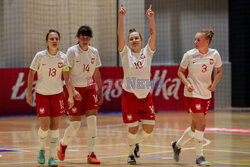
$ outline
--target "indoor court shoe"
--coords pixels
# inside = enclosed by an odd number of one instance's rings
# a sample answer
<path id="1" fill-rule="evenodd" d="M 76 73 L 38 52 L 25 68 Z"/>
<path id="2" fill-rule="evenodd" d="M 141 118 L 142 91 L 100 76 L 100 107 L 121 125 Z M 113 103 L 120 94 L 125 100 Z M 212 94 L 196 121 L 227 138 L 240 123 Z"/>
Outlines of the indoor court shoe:
<path id="1" fill-rule="evenodd" d="M 45 150 L 39 150 L 38 158 L 37 159 L 40 164 L 44 164 L 45 162 Z"/>
<path id="2" fill-rule="evenodd" d="M 134 155 L 129 155 L 128 158 L 128 162 L 127 160 L 128 164 L 132 165 L 136 165 L 136 161 Z"/>
<path id="3" fill-rule="evenodd" d="M 95 154 L 94 153 L 93 151 L 90 156 L 89 154 L 87 157 L 87 163 L 90 164 L 100 164 L 100 161 L 97 159 Z"/>
<path id="4" fill-rule="evenodd" d="M 48 162 L 48 166 L 51 167 L 57 167 L 59 165 L 54 161 L 56 160 L 52 157 L 51 157 Z"/>
<path id="5" fill-rule="evenodd" d="M 209 166 L 212 164 L 210 163 L 209 162 L 205 160 L 204 156 L 200 156 L 200 157 L 196 159 L 196 164 L 199 166 Z"/>
<path id="6" fill-rule="evenodd" d="M 181 151 L 181 148 L 178 148 L 176 144 L 177 142 L 178 141 L 174 141 L 171 143 L 173 150 L 173 157 L 176 162 L 180 161 L 179 160 L 179 155 Z"/>
<path id="7" fill-rule="evenodd" d="M 136 144 L 135 145 L 134 153 L 135 157 L 139 158 L 140 157 L 139 148 L 139 144 L 138 143 Z"/>
<path id="8" fill-rule="evenodd" d="M 65 153 L 67 146 L 62 146 L 62 139 L 61 139 L 59 144 L 59 148 L 57 152 L 58 159 L 62 161 L 65 159 Z"/>

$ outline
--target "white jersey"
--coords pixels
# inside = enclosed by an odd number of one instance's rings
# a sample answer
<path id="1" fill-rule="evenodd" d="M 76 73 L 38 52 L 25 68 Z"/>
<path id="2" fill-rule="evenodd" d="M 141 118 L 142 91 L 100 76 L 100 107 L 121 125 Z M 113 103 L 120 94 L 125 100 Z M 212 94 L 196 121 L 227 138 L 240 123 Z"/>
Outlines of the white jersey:
<path id="1" fill-rule="evenodd" d="M 69 63 L 69 67 L 71 68 L 69 72 L 72 83 L 74 87 L 86 87 L 92 85 L 93 85 L 93 76 L 95 69 L 101 66 L 101 63 L 98 51 L 96 48 L 89 46 L 87 51 L 83 51 L 80 47 L 79 44 L 78 44 L 71 47 L 67 50 L 67 56 Z"/>
<path id="2" fill-rule="evenodd" d="M 62 70 L 63 68 L 67 68 L 69 64 L 68 63 L 66 55 L 62 52 L 58 51 L 56 55 L 50 55 L 48 51 L 49 50 L 45 50 L 37 52 L 30 66 L 30 69 L 37 71 L 38 80 L 37 81 L 35 89 L 36 92 L 43 95 L 51 95 L 61 93 L 63 90 L 63 86 L 61 78 L 62 78 Z"/>
<path id="3" fill-rule="evenodd" d="M 151 63 L 154 52 L 150 49 L 149 45 L 146 45 L 146 47 L 142 49 L 141 49 L 140 53 L 136 53 L 132 52 L 130 48 L 126 45 L 125 46 L 120 54 L 122 62 L 124 74 L 123 85 L 122 84 L 123 89 L 127 91 L 135 94 L 137 98 L 145 98 L 151 90 L 150 79 Z"/>
<path id="4" fill-rule="evenodd" d="M 201 54 L 198 49 L 193 49 L 185 53 L 181 62 L 181 67 L 185 69 L 188 68 L 188 73 L 187 80 L 190 82 L 194 89 L 194 91 L 190 92 L 187 89 L 185 85 L 184 89 L 184 96 L 189 97 L 194 97 L 203 99 L 207 99 L 211 98 L 211 91 L 208 90 L 208 88 L 211 84 L 212 83 L 211 78 L 213 70 L 213 67 L 218 68 L 222 66 L 222 63 L 221 58 L 217 50 L 209 48 L 207 53 L 205 54 Z"/>

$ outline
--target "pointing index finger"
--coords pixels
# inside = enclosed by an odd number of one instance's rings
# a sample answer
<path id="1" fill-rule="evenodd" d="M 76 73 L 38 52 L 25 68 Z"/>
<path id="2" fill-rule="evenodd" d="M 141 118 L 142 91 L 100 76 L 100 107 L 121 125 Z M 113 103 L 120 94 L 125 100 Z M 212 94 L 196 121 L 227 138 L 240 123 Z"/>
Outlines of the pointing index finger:
<path id="1" fill-rule="evenodd" d="M 149 9 L 150 11 L 152 7 L 152 4 L 150 4 Z"/>

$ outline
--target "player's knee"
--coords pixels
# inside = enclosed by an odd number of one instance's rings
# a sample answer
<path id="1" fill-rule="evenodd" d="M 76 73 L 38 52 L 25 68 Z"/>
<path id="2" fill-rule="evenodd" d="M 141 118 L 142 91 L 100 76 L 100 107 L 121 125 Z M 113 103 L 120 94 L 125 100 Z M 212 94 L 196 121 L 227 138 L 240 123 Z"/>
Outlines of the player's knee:
<path id="1" fill-rule="evenodd" d="M 79 129 L 81 125 L 81 121 L 71 121 L 70 124 L 71 130 L 74 131 L 78 131 L 78 129 Z"/>
<path id="2" fill-rule="evenodd" d="M 136 134 L 137 134 L 139 127 L 139 122 L 137 121 L 132 123 L 127 123 L 128 131 L 130 133 L 135 135 Z"/>
<path id="3" fill-rule="evenodd" d="M 50 131 L 46 130 L 43 130 L 40 128 L 39 127 L 38 134 L 40 138 L 46 138 L 48 136 L 48 132 Z"/>
<path id="4" fill-rule="evenodd" d="M 143 120 L 142 123 L 142 127 L 145 132 L 149 134 L 151 134 L 154 128 L 155 122 L 155 120 Z"/>

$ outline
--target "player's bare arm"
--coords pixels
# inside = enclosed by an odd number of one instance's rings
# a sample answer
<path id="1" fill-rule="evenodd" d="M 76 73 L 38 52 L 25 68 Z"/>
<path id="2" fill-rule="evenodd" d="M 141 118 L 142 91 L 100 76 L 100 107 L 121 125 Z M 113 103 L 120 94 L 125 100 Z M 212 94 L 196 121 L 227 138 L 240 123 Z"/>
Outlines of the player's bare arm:
<path id="1" fill-rule="evenodd" d="M 121 52 L 124 47 L 126 42 L 124 36 L 124 17 L 126 13 L 125 9 L 124 8 L 122 4 L 121 7 L 119 11 L 119 15 L 118 30 L 118 48 L 120 52 Z"/>
<path id="2" fill-rule="evenodd" d="M 73 94 L 73 88 L 72 83 L 69 76 L 69 72 L 67 71 L 63 71 L 63 75 L 66 87 L 69 95 L 68 100 L 68 104 L 70 110 L 74 105 Z"/>
<path id="3" fill-rule="evenodd" d="M 97 85 L 98 88 L 97 92 L 98 98 L 98 104 L 101 105 L 102 105 L 103 101 L 103 95 L 102 84 L 102 80 L 101 75 L 99 69 L 100 68 L 96 68 L 94 74 L 95 81 Z"/>
<path id="4" fill-rule="evenodd" d="M 151 50 L 155 51 L 156 35 L 155 22 L 154 17 L 154 13 L 152 9 L 151 10 L 152 6 L 151 4 L 149 8 L 146 13 L 146 14 L 149 20 L 150 28 L 150 37 L 148 43 Z"/>
<path id="5" fill-rule="evenodd" d="M 215 88 L 218 83 L 220 80 L 222 76 L 222 67 L 218 67 L 220 68 L 216 68 L 216 74 L 213 82 L 208 88 L 211 92 L 215 91 Z"/>
<path id="6" fill-rule="evenodd" d="M 31 69 L 29 70 L 28 79 L 27 88 L 26 101 L 31 107 L 33 102 L 32 87 L 33 83 L 35 74 L 36 72 L 37 71 Z"/>
<path id="7" fill-rule="evenodd" d="M 190 84 L 186 78 L 185 73 L 186 69 L 185 69 L 180 66 L 179 65 L 178 74 L 178 75 L 180 79 L 183 83 L 186 87 L 187 86 L 188 91 L 191 92 L 194 90 L 193 86 Z"/>

